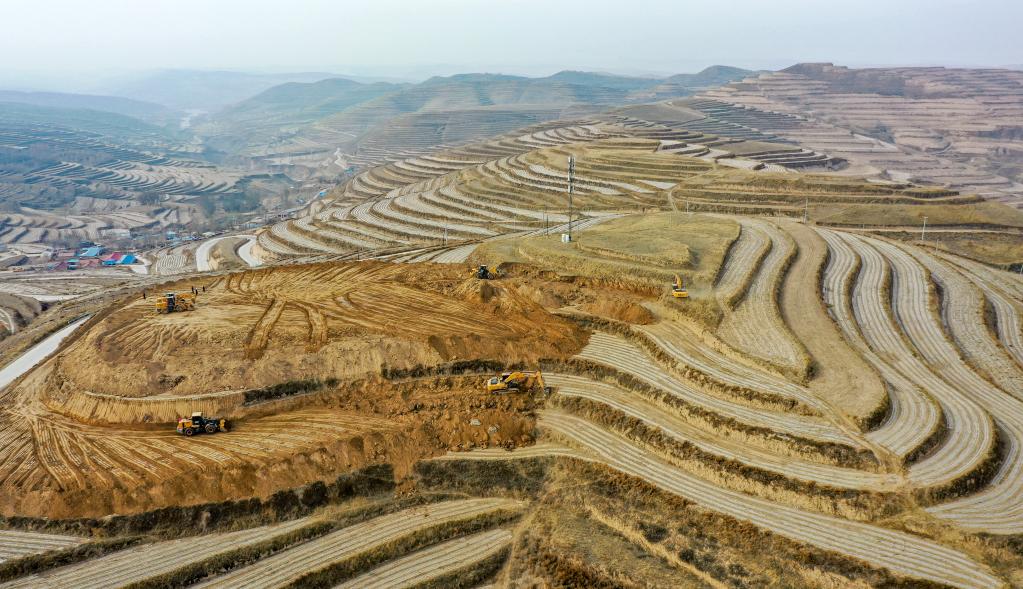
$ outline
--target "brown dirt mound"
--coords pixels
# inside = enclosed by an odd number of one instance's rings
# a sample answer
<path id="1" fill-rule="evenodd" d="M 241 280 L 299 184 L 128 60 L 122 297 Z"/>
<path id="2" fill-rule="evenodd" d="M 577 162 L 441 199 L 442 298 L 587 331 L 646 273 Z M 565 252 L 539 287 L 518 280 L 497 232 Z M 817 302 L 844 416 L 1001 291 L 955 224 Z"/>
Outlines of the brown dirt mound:
<path id="1" fill-rule="evenodd" d="M 656 319 L 648 309 L 634 302 L 618 298 L 601 299 L 579 306 L 580 310 L 588 314 L 605 317 L 632 324 L 646 325 L 654 323 Z"/>
<path id="2" fill-rule="evenodd" d="M 486 393 L 479 375 L 387 381 L 377 378 L 340 385 L 306 397 L 294 397 L 253 407 L 248 416 L 232 421 L 230 432 L 188 438 L 175 433 L 170 426 L 89 426 L 42 410 L 39 406 L 18 405 L 0 414 L 0 425 L 8 434 L 0 451 L 20 453 L 0 462 L 0 514 L 56 518 L 103 516 L 112 513 L 133 513 L 162 507 L 253 497 L 266 498 L 278 491 L 337 476 L 371 464 L 391 463 L 399 481 L 407 475 L 416 461 L 455 450 L 494 446 L 515 447 L 533 442 L 535 398 L 525 394 L 494 395 Z"/>
<path id="3" fill-rule="evenodd" d="M 152 297 L 134 301 L 103 318 L 58 358 L 51 384 L 54 389 L 72 387 L 97 393 L 134 397 L 168 394 L 177 396 L 262 387 L 292 380 L 316 378 L 358 378 L 379 372 L 382 367 L 397 369 L 435 365 L 456 360 L 497 359 L 506 362 L 534 362 L 540 357 L 571 357 L 585 342 L 585 334 L 571 324 L 552 316 L 531 298 L 519 293 L 516 279 L 488 282 L 466 280 L 461 268 L 441 265 L 401 265 L 368 262 L 283 267 L 249 271 L 222 277 L 200 292 L 196 310 L 159 316 L 154 310 Z M 167 290 L 187 291 L 193 284 L 180 283 Z"/>

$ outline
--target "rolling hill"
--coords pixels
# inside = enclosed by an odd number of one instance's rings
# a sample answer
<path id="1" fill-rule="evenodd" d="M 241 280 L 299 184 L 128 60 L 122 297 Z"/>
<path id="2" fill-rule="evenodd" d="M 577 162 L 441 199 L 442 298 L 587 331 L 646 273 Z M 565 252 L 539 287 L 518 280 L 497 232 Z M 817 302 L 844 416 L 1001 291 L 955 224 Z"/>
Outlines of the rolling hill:
<path id="1" fill-rule="evenodd" d="M 338 156 L 355 163 L 376 162 L 387 150 L 429 148 L 483 138 L 546 120 L 592 114 L 613 106 L 646 101 L 655 96 L 682 97 L 709 85 L 741 78 L 751 72 L 735 68 L 713 67 L 699 73 L 663 79 L 622 76 L 603 73 L 566 71 L 539 78 L 487 73 L 473 73 L 431 78 L 419 84 L 366 84 L 336 79 L 280 85 L 218 113 L 199 131 L 218 149 L 246 157 L 293 162 L 295 157 L 317 159 L 318 164 Z"/>
<path id="2" fill-rule="evenodd" d="M 276 74 L 265 74 L 225 71 L 165 70 L 138 76 L 124 78 L 110 82 L 102 89 L 104 93 L 150 102 L 159 103 L 178 110 L 191 110 L 214 111 L 249 98 L 274 86 L 290 82 L 313 82 L 334 76 L 328 73 L 315 72 Z"/>
<path id="3" fill-rule="evenodd" d="M 105 112 L 139 119 L 152 124 L 162 125 L 177 119 L 180 114 L 163 105 L 115 96 L 45 92 L 28 92 L 8 90 L 0 90 L 0 102 L 15 103 L 44 107 L 70 109 L 84 109 Z"/>

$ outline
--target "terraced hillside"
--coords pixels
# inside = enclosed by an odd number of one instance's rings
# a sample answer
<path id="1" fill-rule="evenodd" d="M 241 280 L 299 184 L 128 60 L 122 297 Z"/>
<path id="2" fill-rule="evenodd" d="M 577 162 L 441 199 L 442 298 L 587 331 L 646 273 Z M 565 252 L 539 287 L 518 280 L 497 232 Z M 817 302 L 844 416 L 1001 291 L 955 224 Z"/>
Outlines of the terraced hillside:
<path id="1" fill-rule="evenodd" d="M 856 174 L 874 174 L 900 181 L 910 179 L 942 185 L 1020 206 L 1023 189 L 1023 177 L 1019 176 L 1018 159 L 1021 147 L 1015 130 L 1023 109 L 1023 76 L 1018 71 L 987 69 L 906 68 L 851 69 L 827 64 L 800 64 L 779 72 L 766 73 L 702 93 L 701 100 L 683 102 L 686 106 L 727 122 L 777 135 L 811 149 L 822 150 L 849 161 Z"/>
<path id="2" fill-rule="evenodd" d="M 61 516 L 139 511 L 159 504 L 129 492 L 143 484 L 171 504 L 198 496 L 214 500 L 253 494 L 269 501 L 241 526 L 186 540 L 149 527 L 142 545 L 108 547 L 67 565 L 29 555 L 14 558 L 28 573 L 12 577 L 12 587 L 106 574 L 131 575 L 139 559 L 158 559 L 145 578 L 219 586 L 273 585 L 414 586 L 418 583 L 514 585 L 526 577 L 549 583 L 624 584 L 623 580 L 656 586 L 892 586 L 998 587 L 1016 582 L 1020 558 L 1011 546 L 1023 527 L 1019 506 L 1023 365 L 1017 357 L 1020 282 L 1016 276 L 958 257 L 886 238 L 777 218 L 666 212 L 620 216 L 579 232 L 571 245 L 539 234 L 485 241 L 470 256 L 500 269 L 500 278 L 486 282 L 463 278 L 461 266 L 381 263 L 298 265 L 228 275 L 212 280 L 194 313 L 154 318 L 138 300 L 95 319 L 54 357 L 7 390 L 4 490 L 13 514 L 41 509 L 29 497 L 47 497 L 45 531 L 56 535 L 41 547 L 80 555 L 74 530 L 99 525 Z M 368 504 L 328 492 L 283 491 L 273 477 L 245 485 L 248 468 L 270 468 L 309 483 L 382 462 L 391 464 L 402 499 L 376 488 L 364 516 L 345 515 Z M 553 393 L 487 396 L 479 385 L 493 367 L 522 363 L 541 366 Z M 160 425 L 195 408 L 236 418 L 235 430 L 193 440 L 176 435 Z M 182 471 L 217 472 L 218 486 L 179 483 Z M 204 369 L 197 348 L 219 341 L 218 371 Z M 689 299 L 670 298 L 667 286 L 675 272 L 687 276 Z M 235 356 L 247 358 L 241 380 L 263 388 L 240 388 L 230 380 Z M 408 500 L 432 502 L 424 519 L 401 510 Z M 132 365 L 147 366 L 154 379 L 138 390 Z M 501 333 L 506 347 L 470 334 Z M 302 497 L 291 508 L 280 492 Z M 579 339 L 552 346 L 566 332 Z M 271 505 L 291 515 L 267 517 Z M 299 359 L 282 373 L 284 358 Z"/>
<path id="3" fill-rule="evenodd" d="M 142 230 L 164 226 L 185 226 L 209 216 L 198 203 L 221 203 L 244 200 L 245 186 L 238 184 L 244 174 L 233 169 L 216 166 L 203 159 L 184 138 L 166 130 L 129 117 L 96 111 L 42 107 L 6 102 L 0 109 L 0 202 L 6 203 L 4 216 L 0 219 L 0 242 L 5 243 L 50 243 L 100 239 L 106 229 Z"/>
<path id="4" fill-rule="evenodd" d="M 143 509 L 202 499 L 243 497 L 375 462 L 388 455 L 405 462 L 467 443 L 520 444 L 531 439 L 530 403 L 510 396 L 495 404 L 475 386 L 475 378 L 424 379 L 451 362 L 531 362 L 540 357 L 567 357 L 581 348 L 585 336 L 575 325 L 552 316 L 509 284 L 484 291 L 457 266 L 439 265 L 415 270 L 379 261 L 347 264 L 276 267 L 231 274 L 200 283 L 182 281 L 164 288 L 201 290 L 197 310 L 161 316 L 137 290 L 107 306 L 64 342 L 61 350 L 5 390 L 4 429 L 0 490 L 9 513 L 32 511 L 62 515 Z M 193 440 L 173 432 L 177 417 L 199 410 L 233 420 L 231 434 Z M 328 405 L 261 408 L 260 402 L 330 391 L 338 397 Z M 449 413 L 472 408 L 479 419 L 492 420 L 499 432 L 472 427 Z M 188 469 L 218 474 L 205 483 L 181 479 Z M 250 477 L 251 469 L 270 466 L 281 476 Z M 141 485 L 151 490 L 142 497 L 136 491 Z M 428 413 L 431 426 L 421 426 Z M 478 334 L 493 332 L 485 341 Z"/>
<path id="5" fill-rule="evenodd" d="M 456 145 L 505 133 L 531 124 L 594 113 L 614 105 L 652 100 L 655 96 L 676 97 L 739 78 L 751 72 L 734 68 L 711 68 L 704 72 L 666 79 L 626 77 L 585 72 L 566 71 L 542 78 L 487 74 L 463 74 L 447 77 L 436 77 L 417 84 L 359 83 L 344 79 L 328 79 L 313 83 L 280 85 L 224 110 L 199 127 L 198 131 L 212 146 L 264 163 L 278 163 L 311 169 L 320 161 L 342 161 L 347 165 L 377 165 L 399 156 L 421 155 L 444 145 Z"/>
<path id="6" fill-rule="evenodd" d="M 572 223 L 595 223 L 611 215 L 647 210 L 713 211 L 801 216 L 812 202 L 815 218 L 834 213 L 826 208 L 845 205 L 976 205 L 980 198 L 902 184 L 871 185 L 838 177 L 794 175 L 789 161 L 766 164 L 754 159 L 775 149 L 792 150 L 788 145 L 732 138 L 658 126 L 635 126 L 620 118 L 613 121 L 579 121 L 561 126 L 545 123 L 477 144 L 399 160 L 361 172 L 298 218 L 281 222 L 258 234 L 256 254 L 265 261 L 326 256 L 343 259 L 406 249 L 449 246 L 493 239 L 501 235 L 526 231 L 565 232 L 569 218 L 568 158 L 575 157 L 572 191 Z"/>
<path id="7" fill-rule="evenodd" d="M 1 391 L 0 494 L 6 536 L 0 535 L 0 586 L 82 585 L 341 587 L 1002 587 L 1023 585 L 1023 355 L 1023 281 L 968 249 L 955 254 L 919 237 L 912 221 L 928 217 L 933 232 L 1019 231 L 1022 217 L 1011 207 L 940 187 L 815 172 L 793 162 L 816 158 L 773 137 L 707 121 L 692 105 L 651 105 L 589 119 L 539 124 L 483 142 L 396 159 L 358 174 L 298 216 L 256 233 L 161 251 L 152 265 L 162 288 L 199 291 L 197 310 L 158 316 L 136 288 L 97 310 L 45 360 Z M 548 389 L 488 395 L 485 380 L 513 368 L 541 369 Z M 231 419 L 231 431 L 192 437 L 174 434 L 174 418 L 197 410 Z M 685 108 L 703 128 L 664 124 Z M 682 276 L 689 297 L 670 295 L 674 276 Z M 1010 259 L 1015 251 L 992 239 L 984 246 Z M 489 280 L 474 277 L 480 263 L 496 272 Z M 757 159 L 791 154 L 790 166 Z"/>
<path id="8" fill-rule="evenodd" d="M 671 274 L 629 247 L 614 253 L 593 245 L 622 222 L 619 244 L 644 243 L 637 226 L 622 219 L 580 236 L 571 256 L 533 256 L 532 263 L 562 274 L 592 277 L 623 299 L 615 305 L 573 304 L 554 285 L 536 287 L 556 293 L 566 315 L 596 330 L 586 348 L 570 363 L 551 363 L 548 379 L 557 389 L 539 420 L 542 435 L 535 450 L 506 453 L 489 451 L 447 456 L 459 468 L 504 461 L 513 469 L 540 459 L 576 462 L 572 475 L 548 471 L 548 484 L 595 468 L 577 463 L 600 464 L 665 495 L 718 515 L 717 522 L 739 522 L 862 566 L 858 573 L 834 563 L 812 572 L 766 572 L 768 557 L 762 552 L 751 562 L 738 555 L 751 546 L 715 527 L 713 547 L 694 560 L 694 548 L 684 549 L 676 566 L 726 584 L 735 583 L 729 570 L 760 570 L 774 584 L 820 586 L 832 574 L 873 585 L 886 574 L 960 587 L 999 586 L 1006 581 L 973 559 L 981 559 L 1007 575 L 1018 557 L 1001 551 L 1019 532 L 1016 436 L 1023 364 L 1012 358 L 1018 313 L 1002 293 L 1016 278 L 972 262 L 887 239 L 786 222 L 726 217 L 739 231 L 708 230 L 709 219 L 696 218 L 691 232 L 679 218 L 681 243 L 699 243 L 715 232 L 726 250 L 715 289 L 698 284 L 706 273 L 690 264 L 690 299 L 680 302 L 661 294 L 640 303 L 633 298 L 656 277 Z M 670 516 L 650 518 L 650 502 L 630 515 L 631 503 L 618 500 L 624 482 L 617 478 L 600 521 L 659 556 L 697 539 L 673 536 Z M 521 260 L 532 239 L 512 245 L 493 243 L 476 252 L 490 263 Z M 542 498 L 537 511 L 567 509 L 572 501 L 595 502 L 590 494 L 569 499 Z M 780 361 L 787 340 L 813 369 Z M 757 280 L 778 271 L 778 284 L 757 295 Z M 613 579 L 615 567 L 592 560 L 592 569 Z M 775 250 L 797 261 L 779 266 Z M 545 544 L 542 531 L 533 540 Z"/>

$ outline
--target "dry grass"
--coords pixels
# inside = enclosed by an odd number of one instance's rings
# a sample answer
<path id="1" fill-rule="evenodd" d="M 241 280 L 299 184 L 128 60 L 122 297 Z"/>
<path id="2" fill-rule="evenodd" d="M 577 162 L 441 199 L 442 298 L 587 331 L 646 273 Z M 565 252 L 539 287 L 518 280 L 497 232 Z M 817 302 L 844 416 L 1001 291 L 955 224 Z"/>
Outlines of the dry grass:
<path id="1" fill-rule="evenodd" d="M 1003 234 L 981 233 L 927 233 L 926 241 L 921 244 L 918 240 L 920 236 L 919 232 L 894 234 L 890 236 L 914 242 L 925 247 L 932 247 L 1002 268 L 1012 268 L 1016 273 L 1023 264 L 1023 235 L 1007 233 Z"/>
<path id="2" fill-rule="evenodd" d="M 677 581 L 666 586 L 702 587 L 723 585 L 735 587 L 832 587 L 836 585 L 818 584 L 815 579 L 826 577 L 842 580 L 841 586 L 877 586 L 898 587 L 919 586 L 870 567 L 861 562 L 820 551 L 764 531 L 750 524 L 709 512 L 685 499 L 661 492 L 633 478 L 612 472 L 599 465 L 565 460 L 554 471 L 548 494 L 543 498 L 542 519 L 531 527 L 539 538 L 553 537 L 550 543 L 563 543 L 565 538 L 583 538 L 589 544 L 612 541 L 605 530 L 613 530 L 630 545 L 643 548 L 645 565 L 626 578 L 643 587 L 653 563 L 673 567 Z M 591 571 L 629 562 L 631 549 L 621 547 L 619 555 L 583 569 Z M 561 562 L 590 554 L 576 543 L 570 552 L 564 549 Z M 552 521 L 560 525 L 548 530 L 540 525 Z M 519 559 L 535 558 L 535 554 L 518 554 Z M 575 514 L 585 509 L 585 518 Z M 529 548 L 545 547 L 542 542 Z M 653 550 L 645 548 L 644 544 L 655 546 Z"/>
<path id="3" fill-rule="evenodd" d="M 779 299 L 779 304 L 784 321 L 813 359 L 812 376 L 808 384 L 811 390 L 858 422 L 869 417 L 887 402 L 888 396 L 877 374 L 845 341 L 827 312 L 821 300 L 821 273 L 826 262 L 827 248 L 822 239 L 810 229 L 798 223 L 786 223 L 781 225 L 794 239 L 798 248 L 797 258 L 784 279 Z"/>
<path id="4" fill-rule="evenodd" d="M 638 216 L 629 216 L 611 220 L 575 235 L 577 246 L 564 244 L 555 236 L 496 241 L 484 244 L 474 254 L 475 258 L 493 265 L 501 262 L 530 261 L 558 272 L 601 278 L 633 279 L 640 284 L 657 284 L 680 272 L 689 281 L 688 287 L 693 294 L 710 291 L 710 285 L 732 241 L 738 237 L 739 227 L 733 221 L 701 215 L 669 212 Z"/>
<path id="5" fill-rule="evenodd" d="M 852 206 L 843 204 L 811 204 L 809 208 L 809 217 L 811 221 L 821 224 L 857 227 L 861 225 L 881 227 L 922 227 L 925 215 L 929 226 L 957 225 L 966 226 L 1000 226 L 1023 227 L 1023 210 L 1013 208 L 996 202 L 983 201 L 974 203 L 951 206 L 946 204 L 860 204 Z"/>

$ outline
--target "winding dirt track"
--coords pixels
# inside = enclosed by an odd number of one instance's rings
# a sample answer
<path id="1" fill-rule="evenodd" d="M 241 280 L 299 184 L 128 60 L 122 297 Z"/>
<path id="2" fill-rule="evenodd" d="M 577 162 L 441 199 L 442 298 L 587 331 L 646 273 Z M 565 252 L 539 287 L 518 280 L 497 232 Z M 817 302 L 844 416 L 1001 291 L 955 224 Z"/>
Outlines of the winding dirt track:
<path id="1" fill-rule="evenodd" d="M 262 542 L 299 529 L 311 523 L 308 517 L 279 524 L 223 534 L 213 534 L 142 545 L 76 564 L 57 568 L 0 585 L 4 589 L 28 589 L 51 588 L 101 589 L 121 587 L 170 572 L 189 564 Z"/>
<path id="2" fill-rule="evenodd" d="M 38 554 L 52 550 L 58 550 L 75 546 L 88 540 L 80 537 L 9 530 L 0 530 L 0 563 L 32 554 Z"/>
<path id="3" fill-rule="evenodd" d="M 999 588 L 1003 584 L 983 566 L 961 553 L 933 542 L 904 533 L 793 508 L 725 489 L 683 472 L 648 451 L 585 420 L 560 413 L 548 411 L 542 415 L 541 426 L 603 463 L 618 471 L 641 478 L 665 491 L 685 497 L 722 514 L 752 523 L 782 536 L 831 552 L 848 556 L 888 569 L 897 574 L 962 588 Z"/>
<path id="4" fill-rule="evenodd" d="M 794 479 L 815 483 L 822 486 L 846 489 L 872 490 L 881 492 L 892 491 L 900 484 L 900 477 L 896 475 L 873 473 L 812 462 L 773 454 L 701 429 L 674 415 L 662 405 L 644 399 L 635 393 L 629 392 L 610 385 L 571 375 L 550 374 L 545 376 L 546 382 L 558 387 L 558 395 L 583 398 L 603 404 L 660 430 L 681 443 L 690 443 L 705 452 Z"/>
<path id="5" fill-rule="evenodd" d="M 536 458 L 555 457 L 586 458 L 583 454 L 566 446 L 549 442 L 541 441 L 533 445 L 511 450 L 500 448 L 475 449 L 467 452 L 461 451 L 451 451 L 444 455 L 430 459 L 437 461 L 459 461 L 463 460 L 484 461 L 498 461 Z"/>
<path id="6" fill-rule="evenodd" d="M 338 586 L 338 589 L 404 589 L 418 586 L 444 577 L 498 554 L 511 544 L 512 534 L 509 530 L 497 529 L 449 541 L 417 552 L 385 564 L 367 573 Z"/>
<path id="7" fill-rule="evenodd" d="M 349 559 L 420 530 L 448 523 L 470 520 L 481 515 L 500 510 L 517 510 L 523 508 L 520 502 L 504 499 L 468 499 L 443 502 L 414 508 L 383 516 L 333 532 L 259 561 L 254 564 L 208 580 L 196 587 L 252 588 L 279 587 L 288 585 L 306 574 Z"/>
<path id="8" fill-rule="evenodd" d="M 862 309 L 867 300 L 850 296 L 860 268 L 860 259 L 850 246 L 834 231 L 818 230 L 828 244 L 830 259 L 823 276 L 823 295 L 833 317 L 846 339 L 868 363 L 880 372 L 887 385 L 891 406 L 886 419 L 880 427 L 866 434 L 870 441 L 886 448 L 897 456 L 905 457 L 926 441 L 937 429 L 942 419 L 940 408 L 932 399 L 902 375 L 873 351 L 865 340 L 857 322 L 856 313 L 879 312 L 876 304 L 871 306 L 869 311 Z M 879 288 L 878 284 L 871 284 L 872 288 Z"/>
<path id="9" fill-rule="evenodd" d="M 610 366 L 696 405 L 718 414 L 752 426 L 766 428 L 798 437 L 855 446 L 857 442 L 844 431 L 824 419 L 752 408 L 742 404 L 716 397 L 687 386 L 660 367 L 656 361 L 634 345 L 619 337 L 597 332 L 592 335 L 589 343 L 577 357 Z"/>
<path id="10" fill-rule="evenodd" d="M 468 257 L 473 253 L 479 244 L 470 244 L 468 245 L 460 246 L 446 250 L 432 258 L 432 261 L 438 263 L 464 263 Z"/>

